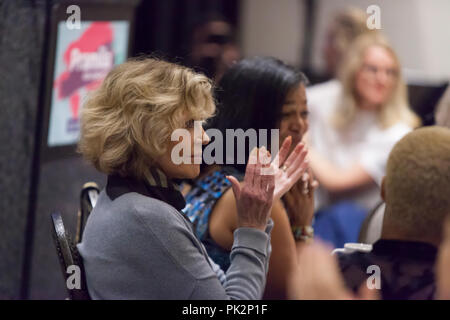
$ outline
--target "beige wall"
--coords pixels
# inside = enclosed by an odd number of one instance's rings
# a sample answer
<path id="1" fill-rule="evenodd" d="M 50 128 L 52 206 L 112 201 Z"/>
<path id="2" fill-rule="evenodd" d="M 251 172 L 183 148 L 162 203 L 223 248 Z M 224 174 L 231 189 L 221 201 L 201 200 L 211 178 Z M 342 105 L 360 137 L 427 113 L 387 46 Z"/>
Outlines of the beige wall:
<path id="1" fill-rule="evenodd" d="M 378 5 L 381 10 L 381 27 L 392 43 L 398 54 L 404 67 L 410 70 L 409 74 L 414 74 L 416 70 L 427 78 L 434 79 L 450 78 L 450 0 L 317 0 L 316 34 L 313 45 L 312 63 L 319 71 L 323 66 L 321 50 L 327 26 L 333 13 L 349 6 L 359 7 L 365 11 L 368 6 L 374 4 Z M 241 37 L 244 55 L 264 54 L 277 56 L 292 63 L 299 63 L 302 43 L 302 0 L 242 0 L 241 28 Z"/>
<path id="2" fill-rule="evenodd" d="M 244 56 L 248 57 L 258 55 L 266 55 L 278 57 L 292 64 L 298 64 L 300 61 L 300 54 L 302 42 L 302 1 L 294 0 L 242 0 L 241 15 L 241 19 L 240 23 L 241 27 L 240 38 Z"/>

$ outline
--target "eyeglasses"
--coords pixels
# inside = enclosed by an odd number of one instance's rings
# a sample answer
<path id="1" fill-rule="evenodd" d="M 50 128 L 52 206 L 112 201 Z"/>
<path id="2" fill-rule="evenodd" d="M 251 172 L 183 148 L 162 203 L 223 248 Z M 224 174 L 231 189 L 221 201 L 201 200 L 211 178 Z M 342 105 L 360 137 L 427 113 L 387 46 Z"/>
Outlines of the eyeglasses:
<path id="1" fill-rule="evenodd" d="M 384 73 L 388 78 L 393 79 L 397 77 L 398 76 L 398 72 L 397 69 L 393 68 L 379 68 L 376 66 L 368 64 L 364 64 L 362 67 L 362 71 L 371 76 L 375 78 L 379 71 L 380 72 L 384 72 Z"/>

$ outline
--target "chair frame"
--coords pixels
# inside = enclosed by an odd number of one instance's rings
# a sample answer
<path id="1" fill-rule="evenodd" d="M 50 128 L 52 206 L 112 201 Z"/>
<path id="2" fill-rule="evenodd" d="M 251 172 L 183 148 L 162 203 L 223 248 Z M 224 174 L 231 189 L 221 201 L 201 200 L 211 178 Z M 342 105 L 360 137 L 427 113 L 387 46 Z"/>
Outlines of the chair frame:
<path id="1" fill-rule="evenodd" d="M 51 213 L 52 230 L 52 234 L 61 268 L 61 269 L 70 300 L 91 300 L 87 289 L 84 268 L 82 260 L 76 247 L 72 241 L 70 236 L 66 231 L 61 214 L 57 212 L 52 214 Z M 76 288 L 70 289 L 67 285 L 67 281 L 70 275 L 67 273 L 68 267 L 73 265 L 78 266 L 80 270 L 80 289 Z"/>
<path id="2" fill-rule="evenodd" d="M 363 243 L 367 243 L 367 235 L 372 221 L 377 212 L 384 203 L 384 201 L 380 201 L 370 212 L 366 217 L 363 222 L 361 226 L 358 238 L 358 242 Z"/>
<path id="3" fill-rule="evenodd" d="M 88 182 L 83 185 L 80 195 L 80 208 L 78 212 L 77 219 L 77 228 L 75 238 L 75 243 L 80 243 L 82 240 L 82 235 L 88 218 L 91 212 L 97 201 L 100 190 L 98 186 L 95 182 Z"/>

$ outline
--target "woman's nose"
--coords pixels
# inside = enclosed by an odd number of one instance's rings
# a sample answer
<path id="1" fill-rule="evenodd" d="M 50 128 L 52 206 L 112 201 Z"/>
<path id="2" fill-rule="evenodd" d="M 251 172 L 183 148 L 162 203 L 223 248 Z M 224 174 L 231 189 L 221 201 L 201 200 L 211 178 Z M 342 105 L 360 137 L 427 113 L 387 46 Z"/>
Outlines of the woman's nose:
<path id="1" fill-rule="evenodd" d="M 385 84 L 388 79 L 388 75 L 386 70 L 382 69 L 383 70 L 378 70 L 377 75 L 376 73 L 376 77 L 378 81 L 379 82 Z"/>
<path id="2" fill-rule="evenodd" d="M 293 120 L 291 124 L 291 129 L 297 131 L 301 131 L 301 130 L 303 126 L 303 120 L 301 116 L 302 115 L 297 115 Z"/>

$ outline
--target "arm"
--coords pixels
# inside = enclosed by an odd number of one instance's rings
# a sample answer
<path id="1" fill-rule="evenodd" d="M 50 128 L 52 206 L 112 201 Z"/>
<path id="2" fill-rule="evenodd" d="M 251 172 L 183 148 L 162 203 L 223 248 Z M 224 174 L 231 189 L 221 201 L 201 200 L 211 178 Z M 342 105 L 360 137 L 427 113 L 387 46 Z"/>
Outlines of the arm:
<path id="1" fill-rule="evenodd" d="M 130 272 L 136 280 L 136 289 L 141 292 L 148 292 L 143 296 L 137 298 L 164 299 L 260 299 L 264 288 L 267 270 L 266 265 L 269 258 L 270 250 L 269 246 L 271 226 L 271 222 L 266 230 L 262 231 L 255 228 L 238 228 L 235 233 L 235 240 L 231 254 L 232 258 L 232 265 L 227 273 L 225 281 L 222 272 L 209 263 L 209 258 L 187 222 L 179 212 L 172 208 L 158 212 L 138 211 L 137 216 L 146 240 L 140 241 L 135 246 L 141 260 L 137 261 L 135 254 L 131 255 L 133 263 L 128 262 L 127 266 L 131 268 Z M 148 254 L 142 254 L 143 250 Z"/>
<path id="2" fill-rule="evenodd" d="M 271 242 L 273 250 L 269 262 L 269 269 L 267 277 L 267 283 L 264 295 L 264 299 L 287 299 L 287 288 L 291 274 L 295 271 L 297 255 L 296 252 L 296 242 L 294 239 L 288 217 L 280 200 L 274 206 L 272 213 L 272 218 L 274 221 L 274 227 L 272 231 Z"/>
<path id="3" fill-rule="evenodd" d="M 271 215 L 275 225 L 272 233 L 272 237 L 271 241 L 273 250 L 269 268 L 267 285 L 265 293 L 265 298 L 285 298 L 288 278 L 295 265 L 296 258 L 295 243 L 288 217 L 278 197 L 275 201 L 271 211 Z M 235 193 L 229 189 L 218 201 L 210 217 L 209 228 L 210 235 L 217 244 L 226 250 L 230 250 L 233 240 L 233 230 L 235 230 L 238 224 L 238 213 L 236 205 Z M 302 146 L 298 146 L 292 154 L 286 161 L 286 166 L 290 168 L 285 171 L 277 170 L 275 176 L 279 178 L 278 193 L 277 197 L 282 196 L 286 190 L 288 190 L 301 174 L 306 166 L 303 161 L 307 152 L 302 152 Z M 287 144 L 285 141 L 278 157 L 281 161 L 276 161 L 276 165 L 282 165 L 287 155 L 290 140 Z"/>
<path id="4" fill-rule="evenodd" d="M 269 263 L 269 270 L 267 276 L 267 283 L 264 296 L 266 298 L 285 298 L 287 281 L 290 273 L 294 268 L 296 259 L 295 244 L 287 215 L 279 199 L 274 205 L 272 209 L 271 214 L 274 224 L 271 236 L 272 251 Z M 214 209 L 211 215 L 209 226 L 209 231 L 212 238 L 217 244 L 226 250 L 231 250 L 234 240 L 233 233 L 237 225 L 237 214 L 234 196 L 230 188 L 219 200 Z"/>
<path id="5" fill-rule="evenodd" d="M 242 187 L 234 177 L 229 177 L 236 200 L 237 216 L 237 228 L 234 232 L 234 239 L 230 257 L 231 263 L 226 275 L 225 286 L 221 284 L 217 272 L 209 262 L 209 258 L 203 246 L 195 236 L 189 224 L 178 211 L 172 209 L 179 219 L 174 219 L 166 214 L 157 215 L 166 223 L 147 223 L 148 228 L 155 233 L 160 232 L 167 223 L 170 227 L 158 237 L 159 246 L 165 248 L 167 253 L 175 263 L 166 263 L 162 265 L 163 271 L 175 278 L 177 274 L 176 269 L 184 270 L 185 276 L 178 286 L 182 290 L 188 290 L 193 283 L 193 290 L 187 299 L 260 299 L 265 286 L 268 261 L 270 254 L 270 234 L 273 224 L 270 218 L 270 212 L 272 205 L 275 186 L 275 180 L 273 175 L 262 175 L 263 169 L 268 169 L 271 164 L 264 164 L 264 160 L 268 157 L 267 151 L 263 148 L 259 150 L 255 149 L 251 152 Z M 158 260 L 158 256 L 152 255 L 151 259 Z M 168 283 L 174 282 L 171 278 Z M 178 294 L 175 290 L 174 295 Z"/>
<path id="6" fill-rule="evenodd" d="M 234 176 L 228 176 L 236 202 L 237 216 L 237 228 L 233 233 L 234 238 L 230 258 L 231 263 L 226 275 L 227 279 L 225 287 L 227 293 L 240 299 L 250 299 L 255 296 L 260 298 L 264 289 L 270 253 L 270 233 L 273 223 L 270 218 L 270 212 L 272 207 L 275 187 L 275 177 L 270 169 L 270 153 L 263 147 L 259 149 L 254 148 L 250 154 L 242 186 Z M 243 283 L 248 285 L 249 290 L 245 292 L 239 289 Z"/>
<path id="7" fill-rule="evenodd" d="M 333 193 L 343 192 L 367 185 L 374 181 L 367 171 L 357 162 L 348 169 L 342 169 L 337 167 L 312 148 L 310 148 L 309 151 L 310 166 L 312 169 L 316 178 L 323 187 Z"/>
<path id="8" fill-rule="evenodd" d="M 279 199 L 274 205 L 272 209 L 271 214 L 274 224 L 271 236 L 272 251 L 269 262 L 269 270 L 267 276 L 267 283 L 264 295 L 264 298 L 271 299 L 286 299 L 288 281 L 290 278 L 291 272 L 295 270 L 297 255 L 296 250 L 301 248 L 306 244 L 302 241 L 295 241 L 293 236 L 289 219 L 282 202 Z M 233 232 L 236 228 L 237 224 L 237 214 L 234 196 L 230 188 L 219 200 L 215 207 L 210 217 L 209 230 L 211 236 L 216 243 L 226 250 L 231 250 L 233 242 Z M 305 220 L 298 221 L 298 225 L 310 225 L 313 214 L 308 214 Z"/>
<path id="9" fill-rule="evenodd" d="M 275 157 L 270 166 L 274 173 L 275 185 L 273 203 L 277 203 L 282 196 L 298 181 L 307 168 L 307 163 L 305 159 L 307 152 L 304 148 L 303 144 L 299 143 L 289 155 L 289 152 L 292 141 L 292 137 L 287 137 L 284 141 L 278 153 Z M 214 208 L 209 221 L 209 231 L 216 243 L 223 248 L 227 249 L 231 248 L 233 241 L 233 232 L 238 228 L 238 209 L 236 203 L 235 191 L 230 188 L 218 201 Z M 230 177 L 235 190 L 237 186 L 243 187 L 245 183 L 239 183 L 235 178 Z M 283 165 L 290 168 L 285 171 L 281 169 Z M 248 165 L 247 169 L 252 166 Z"/>
<path id="10" fill-rule="evenodd" d="M 241 300 L 246 299 L 261 299 L 265 287 L 268 268 L 268 263 L 271 251 L 270 244 L 270 232 L 274 223 L 270 220 L 266 228 L 266 232 L 262 232 L 256 228 L 239 227 L 234 233 L 234 241 L 230 256 L 231 263 L 226 274 L 226 282 L 225 289 L 228 296 Z M 245 290 L 242 289 L 245 285 Z"/>
<path id="11" fill-rule="evenodd" d="M 309 167 L 307 171 L 303 176 L 301 180 L 296 183 L 283 197 L 284 209 L 285 207 L 289 219 L 291 228 L 302 228 L 311 226 L 314 213 L 314 193 L 319 184 L 314 178 L 312 171 Z M 297 252 L 301 252 L 301 251 L 310 238 L 308 237 L 303 241 L 296 241 Z"/>

